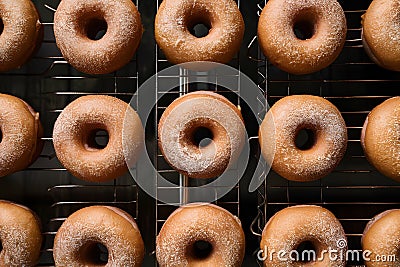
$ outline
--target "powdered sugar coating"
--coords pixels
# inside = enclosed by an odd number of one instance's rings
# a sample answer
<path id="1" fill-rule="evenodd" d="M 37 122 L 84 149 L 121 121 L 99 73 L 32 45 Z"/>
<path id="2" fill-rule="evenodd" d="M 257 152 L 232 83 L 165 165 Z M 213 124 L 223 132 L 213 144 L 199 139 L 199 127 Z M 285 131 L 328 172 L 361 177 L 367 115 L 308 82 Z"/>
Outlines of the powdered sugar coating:
<path id="1" fill-rule="evenodd" d="M 233 0 L 221 0 L 217 1 L 207 0 L 164 0 L 161 4 L 157 13 L 155 21 L 155 37 L 158 44 L 163 51 L 169 61 L 175 64 L 196 61 L 208 61 L 226 63 L 239 51 L 244 34 L 244 23 L 240 12 L 236 4 Z M 210 30 L 207 36 L 200 38 L 194 37 L 188 29 L 198 23 L 203 23 L 210 26 Z"/>
<path id="2" fill-rule="evenodd" d="M 344 12 L 339 3 L 335 0 L 270 0 L 264 8 L 260 16 L 258 28 L 258 37 L 259 43 L 263 52 L 272 63 L 285 71 L 295 74 L 305 74 L 318 71 L 328 66 L 337 58 L 344 45 L 347 29 L 345 16 Z M 311 38 L 304 40 L 298 39 L 294 32 L 294 24 L 303 21 L 314 25 L 314 33 Z"/>
<path id="3" fill-rule="evenodd" d="M 111 210 L 129 222 L 132 226 L 134 228 L 138 231 L 139 231 L 139 229 L 134 219 L 126 212 L 122 210 L 115 207 L 107 206 L 103 206 Z"/>
<path id="4" fill-rule="evenodd" d="M 53 132 L 53 141 L 56 153 L 58 158 L 65 168 L 75 176 L 81 179 L 100 182 L 114 179 L 127 172 L 127 166 L 125 160 L 125 155 L 129 160 L 130 164 L 134 164 L 143 147 L 144 139 L 144 131 L 139 117 L 135 111 L 126 103 L 116 98 L 102 95 L 90 95 L 81 97 L 69 104 L 60 115 L 55 124 Z M 92 147 L 88 144 L 90 132 L 101 129 L 107 131 L 109 138 L 107 146 L 102 149 L 97 149 Z M 122 141 L 123 137 L 125 148 L 122 147 Z"/>
<path id="5" fill-rule="evenodd" d="M 364 47 L 371 59 L 381 66 L 388 69 L 396 71 L 400 71 L 400 51 L 398 48 L 400 45 L 400 34 L 398 29 L 400 28 L 400 1 L 373 0 L 366 13 L 362 16 L 363 34 L 362 33 Z"/>
<path id="6" fill-rule="evenodd" d="M 363 235 L 361 241 L 363 244 L 363 240 L 366 235 L 366 234 L 373 225 L 382 218 L 389 214 L 393 212 L 396 213 L 400 210 L 394 209 L 390 209 L 392 210 L 387 210 L 373 217 L 367 224 L 363 232 Z"/>
<path id="7" fill-rule="evenodd" d="M 370 251 L 371 253 L 368 257 L 373 260 L 366 261 L 366 267 L 376 267 L 399 266 L 400 264 L 399 252 L 400 236 L 400 210 L 396 209 L 388 210 L 374 217 L 368 224 L 363 234 L 362 241 L 362 247 L 364 251 Z M 395 256 L 395 261 L 376 261 L 377 257 L 389 257 L 393 255 Z"/>
<path id="8" fill-rule="evenodd" d="M 3 24 L 4 28 L 0 36 L 0 71 L 5 71 L 19 67 L 25 63 L 33 53 L 40 41 L 40 37 L 41 25 L 39 20 L 39 16 L 33 3 L 29 0 L 0 0 L 0 17 Z"/>
<path id="9" fill-rule="evenodd" d="M 400 180 L 400 97 L 394 97 L 385 101 L 373 109 L 367 118 L 363 128 L 363 135 L 361 139 L 364 151 L 367 158 L 380 172 L 389 177 L 396 180 Z"/>
<path id="10" fill-rule="evenodd" d="M 159 145 L 162 152 L 166 159 L 175 169 L 186 174 L 191 177 L 200 178 L 207 178 L 214 177 L 222 173 L 231 164 L 236 161 L 244 145 L 245 129 L 243 122 L 236 107 L 225 98 L 217 94 L 209 92 L 198 91 L 193 93 L 188 94 L 176 100 L 167 108 L 162 117 L 159 124 Z M 208 127 L 213 133 L 214 137 L 212 143 L 202 148 L 191 143 L 190 139 L 193 131 L 199 127 Z"/>
<path id="11" fill-rule="evenodd" d="M 320 97 L 307 95 L 292 95 L 284 98 L 278 101 L 269 111 L 260 127 L 260 139 L 262 152 L 264 157 L 267 161 L 273 158 L 272 167 L 274 171 L 289 180 L 302 181 L 306 181 L 315 180 L 327 175 L 336 167 L 342 158 L 347 148 L 347 131 L 345 123 L 340 113 L 335 106 L 328 101 Z M 302 129 L 308 129 L 313 131 L 315 136 L 314 144 L 309 150 L 301 150 L 297 148 L 295 142 L 297 134 Z M 269 141 L 274 139 L 274 143 Z M 270 155 L 274 153 L 274 158 Z"/>
<path id="12" fill-rule="evenodd" d="M 111 208 L 103 206 L 94 206 L 82 209 L 72 214 L 62 225 L 58 231 L 55 238 L 53 252 L 55 263 L 58 266 L 85 266 L 92 264 L 90 257 L 85 250 L 86 246 L 96 243 L 101 243 L 108 249 L 108 261 L 106 267 L 116 266 L 137 267 L 141 265 L 144 255 L 144 245 L 139 231 L 133 219 L 127 220 L 125 216 L 120 215 L 123 211 L 115 212 L 116 208 Z"/>
<path id="13" fill-rule="evenodd" d="M 39 114 L 33 111 L 31 107 L 19 98 L 10 95 L 0 94 L 0 126 L 2 137 L 0 144 L 0 177 L 5 176 L 14 172 L 19 171 L 29 166 L 37 157 L 42 149 L 41 134 L 41 125 L 39 119 Z"/>
<path id="14" fill-rule="evenodd" d="M 139 12 L 131 0 L 87 0 L 83 1 L 77 0 L 63 0 L 60 3 L 55 14 L 54 21 L 54 31 L 57 44 L 66 60 L 74 67 L 83 72 L 91 74 L 103 74 L 112 72 L 119 69 L 130 61 L 134 54 L 139 44 L 143 31 Z M 104 20 L 107 24 L 107 30 L 105 35 L 99 40 L 92 40 L 88 38 L 85 28 L 88 23 L 93 19 Z"/>
<path id="15" fill-rule="evenodd" d="M 202 203 L 197 203 L 181 207 L 171 214 L 168 219 L 164 224 L 157 238 L 156 254 L 160 267 L 177 266 L 187 266 L 191 264 L 198 264 L 198 266 L 218 266 L 237 267 L 241 265 L 244 255 L 244 234 L 240 224 L 239 220 L 227 211 L 214 205 Z M 212 251 L 208 257 L 201 259 L 192 256 L 192 247 L 195 242 L 200 240 L 209 242 L 212 246 Z"/>
<path id="16" fill-rule="evenodd" d="M 0 201 L 0 237 L 3 249 L 0 254 L 0 265 L 5 266 L 35 266 L 39 258 L 40 251 L 42 240 L 40 225 L 40 223 L 34 213 L 26 207 L 5 201 Z"/>
<path id="17" fill-rule="evenodd" d="M 319 206 L 305 205 L 300 205 L 283 209 L 274 215 L 268 222 L 263 231 L 260 247 L 267 256 L 264 262 L 264 266 L 284 267 L 295 266 L 335 267 L 344 267 L 346 264 L 346 256 L 347 246 L 342 247 L 338 245 L 338 242 L 346 239 L 345 233 L 340 223 L 331 212 Z M 330 259 L 329 255 L 325 254 L 322 260 L 307 262 L 297 262 L 289 258 L 291 251 L 296 250 L 299 245 L 306 241 L 312 242 L 315 248 L 316 258 L 320 258 L 322 254 L 322 250 L 337 250 L 337 259 Z M 277 253 L 281 250 L 285 252 L 285 256 L 280 258 L 287 258 L 287 260 L 279 260 Z M 271 253 L 274 250 L 275 254 Z M 343 257 L 338 256 L 343 254 Z"/>

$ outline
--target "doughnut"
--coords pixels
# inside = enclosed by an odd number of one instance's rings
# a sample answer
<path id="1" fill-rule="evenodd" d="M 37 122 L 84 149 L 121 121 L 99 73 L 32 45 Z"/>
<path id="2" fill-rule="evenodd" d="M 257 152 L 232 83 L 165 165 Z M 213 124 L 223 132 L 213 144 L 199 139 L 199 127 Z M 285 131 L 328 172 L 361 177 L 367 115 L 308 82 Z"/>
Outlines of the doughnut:
<path id="1" fill-rule="evenodd" d="M 363 233 L 361 242 L 363 251 L 369 251 L 372 253 L 367 257 L 372 260 L 366 260 L 365 263 L 367 267 L 376 267 L 399 266 L 399 256 L 398 258 L 399 252 L 400 224 L 400 209 L 391 209 L 383 212 L 377 215 L 369 221 Z M 393 262 L 374 261 L 377 256 L 390 256 L 395 255 L 397 261 Z"/>
<path id="2" fill-rule="evenodd" d="M 263 9 L 258 24 L 258 40 L 261 50 L 270 62 L 279 68 L 287 72 L 294 74 L 307 74 L 319 71 L 333 63 L 340 53 L 345 43 L 347 29 L 344 11 L 336 0 L 270 0 Z"/>
<path id="3" fill-rule="evenodd" d="M 133 56 L 139 45 L 143 31 L 139 12 L 131 0 L 87 0 L 83 1 L 79 0 L 64 0 L 60 2 L 54 17 L 54 32 L 57 45 L 65 59 L 75 68 L 80 71 L 89 74 L 104 74 L 113 72 L 119 69 L 128 63 Z M 99 34 L 105 31 L 105 35 L 101 37 Z"/>
<path id="4" fill-rule="evenodd" d="M 303 266 L 324 267 L 329 266 L 342 267 L 346 266 L 346 262 L 347 242 L 344 230 L 338 219 L 328 210 L 319 206 L 307 205 L 300 205 L 286 208 L 276 213 L 267 223 L 263 230 L 260 246 L 264 263 L 264 266 L 282 267 Z M 315 252 L 315 257 L 311 254 L 305 253 L 311 251 Z M 338 251 L 330 256 L 328 252 L 333 252 L 333 250 Z"/>
<path id="5" fill-rule="evenodd" d="M 321 97 L 308 95 L 291 95 L 283 98 L 274 104 L 265 117 L 260 127 L 259 138 L 262 153 L 268 164 L 272 166 L 273 170 L 281 176 L 289 180 L 306 182 L 319 179 L 327 175 L 336 167 L 343 157 L 347 147 L 347 131 L 345 123 L 339 111 L 333 104 Z M 303 145 L 296 144 L 296 142 L 302 132 L 308 135 L 307 142 Z"/>
<path id="6" fill-rule="evenodd" d="M 245 133 L 245 128 L 241 114 L 238 108 L 235 106 L 224 97 L 216 93 L 204 91 L 196 91 L 180 97 L 171 103 L 163 113 L 158 126 L 159 147 L 166 160 L 170 165 L 181 173 L 193 178 L 210 178 L 218 176 L 224 172 L 232 163 L 236 161 L 244 145 Z"/>
<path id="7" fill-rule="evenodd" d="M 245 236 L 239 219 L 226 210 L 215 205 L 203 203 L 193 203 L 181 207 L 174 211 L 165 222 L 156 239 L 156 256 L 160 267 L 171 266 L 219 266 L 240 267 L 243 260 L 245 251 Z"/>
<path id="8" fill-rule="evenodd" d="M 0 236 L 2 248 L 0 255 L 0 266 L 34 266 L 38 263 L 42 241 L 40 221 L 34 212 L 24 206 L 7 201 L 0 200 Z"/>
<path id="9" fill-rule="evenodd" d="M 400 181 L 400 101 L 400 97 L 394 97 L 385 101 L 373 109 L 366 118 L 361 135 L 361 143 L 366 157 L 376 169 L 386 176 L 398 181 Z"/>
<path id="10" fill-rule="evenodd" d="M 127 213 L 115 207 L 103 206 L 91 206 L 79 210 L 75 212 L 66 219 L 58 230 L 54 240 L 53 255 L 56 266 L 104 266 L 109 267 L 113 266 L 136 267 L 140 267 L 144 257 L 144 244 L 140 232 L 136 223 L 132 217 Z M 107 250 L 107 260 L 101 253 L 99 245 L 104 246 Z"/>
<path id="11" fill-rule="evenodd" d="M 197 61 L 207 61 L 223 63 L 228 63 L 240 49 L 241 44 L 244 34 L 244 21 L 236 3 L 232 0 L 221 0 L 217 1 L 209 0 L 164 0 L 161 4 L 156 15 L 155 22 L 155 38 L 157 43 L 169 61 L 174 64 Z M 194 27 L 199 24 L 203 24 L 209 29 L 206 36 L 201 37 L 197 37 L 191 32 Z"/>
<path id="12" fill-rule="evenodd" d="M 3 177 L 26 168 L 36 160 L 42 151 L 43 145 L 41 138 L 43 134 L 43 130 L 39 118 L 39 113 L 36 113 L 25 101 L 13 96 L 4 94 L 0 94 L 0 177 Z"/>
<path id="13" fill-rule="evenodd" d="M 53 141 L 56 154 L 60 162 L 71 174 L 80 179 L 95 182 L 102 182 L 114 179 L 122 175 L 128 171 L 124 155 L 129 157 L 131 163 L 134 163 L 142 149 L 144 141 L 144 131 L 139 117 L 135 111 L 126 103 L 114 97 L 102 95 L 90 95 L 78 98 L 67 106 L 56 120 L 53 132 Z M 106 131 L 109 139 L 107 145 L 103 147 L 96 143 L 95 136 L 100 131 Z M 123 148 L 123 138 L 127 138 L 125 143 L 130 145 Z"/>
<path id="14" fill-rule="evenodd" d="M 34 53 L 40 45 L 43 34 L 42 28 L 37 11 L 31 0 L 2 0 L 0 3 L 0 71 L 4 72 L 13 69 L 18 68 L 26 62 Z"/>
<path id="15" fill-rule="evenodd" d="M 397 17 L 399 13 L 400 4 L 395 1 L 373 0 L 366 12 L 362 17 L 362 40 L 364 49 L 369 56 L 375 63 L 384 68 L 395 71 L 400 71 L 400 51 L 398 48 L 400 45 L 400 34 L 398 31 L 398 26 Z"/>

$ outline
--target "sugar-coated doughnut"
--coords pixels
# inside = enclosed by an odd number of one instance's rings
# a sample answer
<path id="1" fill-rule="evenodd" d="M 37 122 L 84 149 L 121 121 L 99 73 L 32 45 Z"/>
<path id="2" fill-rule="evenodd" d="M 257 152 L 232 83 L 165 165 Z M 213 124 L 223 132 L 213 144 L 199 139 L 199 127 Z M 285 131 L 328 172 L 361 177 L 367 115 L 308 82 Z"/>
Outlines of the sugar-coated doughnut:
<path id="1" fill-rule="evenodd" d="M 399 15 L 400 3 L 396 1 L 373 0 L 366 12 L 362 17 L 362 39 L 364 48 L 367 53 L 374 62 L 384 68 L 396 71 L 400 71 L 400 48 L 400 35 L 398 28 L 397 16 Z"/>
<path id="2" fill-rule="evenodd" d="M 0 3 L 0 54 L 0 71 L 6 71 L 17 68 L 24 64 L 32 55 L 40 44 L 43 32 L 42 31 L 42 26 L 39 20 L 39 16 L 35 7 L 31 0 L 1 0 Z"/>
<path id="3" fill-rule="evenodd" d="M 54 17 L 54 31 L 56 42 L 64 57 L 70 64 L 78 70 L 90 74 L 103 74 L 112 72 L 118 70 L 129 62 L 133 56 L 140 42 L 143 31 L 139 12 L 134 4 L 131 0 L 115 0 L 111 1 L 107 0 L 64 0 L 60 2 Z M 96 38 L 96 34 L 102 30 L 107 32 L 100 39 Z"/>
<path id="4" fill-rule="evenodd" d="M 377 215 L 369 221 L 363 233 L 362 240 L 362 247 L 363 251 L 368 251 L 372 253 L 367 257 L 371 260 L 365 261 L 366 267 L 394 267 L 399 265 L 399 258 L 398 253 L 399 249 L 400 227 L 400 209 L 394 209 L 385 211 Z M 395 261 L 376 261 L 377 257 L 389 257 L 395 255 Z"/>
<path id="5" fill-rule="evenodd" d="M 126 103 L 114 97 L 102 95 L 91 95 L 81 97 L 69 104 L 63 111 L 58 118 L 54 126 L 53 137 L 54 148 L 58 158 L 64 167 L 75 176 L 84 180 L 96 182 L 102 182 L 114 179 L 122 175 L 127 172 L 127 165 L 125 160 L 125 156 L 129 157 L 130 164 L 135 162 L 143 146 L 144 140 L 144 131 L 139 117 L 135 111 Z M 109 139 L 107 144 L 104 148 L 98 146 L 95 140 L 95 135 L 100 130 L 107 131 Z M 122 146 L 123 142 L 123 138 L 126 138 L 126 147 Z"/>
<path id="6" fill-rule="evenodd" d="M 232 163 L 236 161 L 244 145 L 245 133 L 245 128 L 241 114 L 238 108 L 224 97 L 216 93 L 203 91 L 197 91 L 185 95 L 172 102 L 163 113 L 158 125 L 159 147 L 167 162 L 174 168 L 180 172 L 193 178 L 210 178 L 215 177 L 223 173 Z M 197 135 L 203 131 L 208 132 L 209 136 L 204 136 L 211 142 L 203 141 L 207 139 L 197 140 Z"/>
<path id="7" fill-rule="evenodd" d="M 325 267 L 329 266 L 336 267 L 342 267 L 346 266 L 346 259 L 347 243 L 345 233 L 342 226 L 339 221 L 331 212 L 324 208 L 318 206 L 306 205 L 301 205 L 286 208 L 276 213 L 267 223 L 262 233 L 262 239 L 260 245 L 265 267 L 289 267 L 300 266 L 305 267 L 309 266 L 318 267 Z M 315 255 L 302 252 L 302 245 L 305 250 L 314 251 Z M 330 254 L 334 249 L 336 253 Z"/>
<path id="8" fill-rule="evenodd" d="M 285 71 L 294 74 L 306 74 L 318 71 L 330 65 L 337 57 L 340 53 L 344 45 L 347 31 L 346 21 L 344 12 L 339 3 L 335 0 L 271 0 L 267 2 L 260 16 L 258 27 L 258 38 L 261 49 L 270 62 Z"/>
<path id="9" fill-rule="evenodd" d="M 244 22 L 237 5 L 233 0 L 221 0 L 217 1 L 209 0 L 163 0 L 157 13 L 155 21 L 155 39 L 169 61 L 175 64 L 197 61 L 207 61 L 223 63 L 229 62 L 235 54 L 239 51 L 244 34 Z M 204 24 L 210 29 L 206 36 L 199 38 L 191 34 L 190 30 L 197 24 Z"/>
<path id="10" fill-rule="evenodd" d="M 133 218 L 127 213 L 115 207 L 101 206 L 91 206 L 77 211 L 68 217 L 58 230 L 54 240 L 53 255 L 56 266 L 103 266 L 110 267 L 114 266 L 135 267 L 140 267 L 144 257 L 144 244 L 139 230 Z M 98 244 L 102 245 L 107 249 L 108 255 L 107 261 L 100 258 Z"/>
<path id="11" fill-rule="evenodd" d="M 2 248 L 0 255 L 0 266 L 34 266 L 38 263 L 42 241 L 40 221 L 34 212 L 24 206 L 7 201 L 0 200 L 0 236 Z"/>
<path id="12" fill-rule="evenodd" d="M 39 118 L 39 113 L 35 112 L 25 101 L 13 96 L 4 94 L 0 94 L 0 177 L 2 177 L 26 168 L 35 161 L 42 151 L 43 145 L 41 138 L 43 134 L 43 130 Z"/>
<path id="13" fill-rule="evenodd" d="M 361 137 L 361 143 L 365 154 L 370 163 L 379 170 L 382 174 L 395 180 L 400 181 L 400 101 L 400 97 L 394 97 L 385 101 L 373 109 L 369 114 L 364 124 Z"/>
<path id="14" fill-rule="evenodd" d="M 203 203 L 193 203 L 179 208 L 172 213 L 164 224 L 157 237 L 156 244 L 156 255 L 160 267 L 179 266 L 204 266 L 211 267 L 216 266 L 239 267 L 243 261 L 245 250 L 245 236 L 239 219 L 226 210 L 215 205 Z"/>
<path id="15" fill-rule="evenodd" d="M 343 157 L 347 147 L 347 131 L 345 122 L 339 111 L 333 104 L 321 97 L 308 95 L 294 95 L 285 97 L 274 104 L 267 114 L 260 127 L 259 137 L 262 153 L 267 162 L 272 166 L 273 170 L 286 179 L 296 181 L 309 181 L 318 179 L 323 177 L 330 173 L 338 164 Z M 309 133 L 309 142 L 303 147 L 296 146 L 296 138 L 303 129 Z"/>

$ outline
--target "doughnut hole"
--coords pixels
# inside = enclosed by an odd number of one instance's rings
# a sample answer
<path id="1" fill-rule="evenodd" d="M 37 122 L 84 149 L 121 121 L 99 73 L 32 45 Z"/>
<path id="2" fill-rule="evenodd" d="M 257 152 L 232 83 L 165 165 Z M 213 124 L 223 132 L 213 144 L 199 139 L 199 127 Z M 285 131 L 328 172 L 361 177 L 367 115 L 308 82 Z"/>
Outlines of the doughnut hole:
<path id="1" fill-rule="evenodd" d="M 2 19 L 0 17 L 0 35 L 3 33 L 4 29 L 4 24 Z"/>
<path id="2" fill-rule="evenodd" d="M 99 40 L 106 34 L 108 25 L 107 26 L 107 22 L 103 19 L 91 19 L 87 24 L 85 29 L 87 37 L 92 40 Z"/>
<path id="3" fill-rule="evenodd" d="M 109 140 L 109 136 L 107 130 L 103 128 L 98 127 L 94 127 L 85 134 L 84 133 L 83 140 L 84 146 L 87 150 L 92 151 L 96 151 L 101 150 L 107 147 Z"/>
<path id="4" fill-rule="evenodd" d="M 88 243 L 81 247 L 78 253 L 79 253 L 80 261 L 86 265 L 93 266 L 105 266 L 108 262 L 108 251 L 107 249 L 102 243 L 93 241 Z"/>
<path id="5" fill-rule="evenodd" d="M 317 18 L 315 14 L 315 13 L 310 10 L 305 10 L 307 11 L 303 11 L 294 18 L 293 25 L 293 31 L 297 39 L 302 40 L 306 40 L 310 39 L 314 36 L 316 32 Z"/>
<path id="6" fill-rule="evenodd" d="M 108 28 L 108 24 L 104 18 L 103 14 L 98 13 L 100 14 L 93 13 L 95 14 L 84 14 L 87 16 L 83 16 L 79 19 L 80 23 L 79 27 L 82 31 L 81 34 L 89 39 L 94 41 L 102 39 L 103 37 L 106 33 Z"/>
<path id="7" fill-rule="evenodd" d="M 0 129 L 0 143 L 1 143 L 3 139 L 3 135 L 1 127 Z"/>
<path id="8" fill-rule="evenodd" d="M 212 253 L 213 251 L 213 247 L 211 243 L 207 241 L 203 240 L 197 240 L 199 241 L 195 241 L 191 246 L 188 246 L 188 249 L 187 253 L 189 257 L 195 259 L 200 260 L 208 258 Z"/>
<path id="9" fill-rule="evenodd" d="M 192 26 L 189 30 L 192 35 L 198 38 L 201 38 L 207 36 L 211 28 L 209 25 L 201 23 L 197 23 L 196 25 Z"/>
<path id="10" fill-rule="evenodd" d="M 317 253 L 316 247 L 314 243 L 311 241 L 307 240 L 302 242 L 296 247 L 295 251 L 296 251 L 298 255 L 297 262 L 305 263 L 309 263 L 315 261 L 318 256 Z M 314 259 L 314 255 L 315 255 L 315 258 Z M 314 254 L 312 252 L 316 253 Z"/>
<path id="11" fill-rule="evenodd" d="M 307 128 L 303 128 L 298 131 L 295 137 L 295 145 L 298 149 L 303 150 L 308 150 L 312 148 L 315 145 L 316 141 L 316 135 L 315 131 Z"/>
<path id="12" fill-rule="evenodd" d="M 198 119 L 191 122 L 186 125 L 184 129 L 181 133 L 181 141 L 183 146 L 191 147 L 193 149 L 197 151 L 202 149 L 208 147 L 213 144 L 213 141 L 215 137 L 213 130 L 212 122 L 207 121 L 202 119 Z"/>
<path id="13" fill-rule="evenodd" d="M 192 134 L 192 139 L 191 141 L 194 145 L 199 147 L 200 148 L 205 147 L 211 144 L 214 137 L 212 132 L 209 128 L 203 127 L 199 127 L 193 130 L 195 131 Z"/>
<path id="14" fill-rule="evenodd" d="M 212 23 L 209 12 L 207 11 L 202 12 L 202 11 L 195 12 L 201 14 L 193 14 L 195 15 L 189 14 L 187 15 L 187 19 L 186 23 L 188 31 L 190 32 L 190 34 L 197 38 L 201 38 L 205 37 L 209 34 L 212 27 Z"/>

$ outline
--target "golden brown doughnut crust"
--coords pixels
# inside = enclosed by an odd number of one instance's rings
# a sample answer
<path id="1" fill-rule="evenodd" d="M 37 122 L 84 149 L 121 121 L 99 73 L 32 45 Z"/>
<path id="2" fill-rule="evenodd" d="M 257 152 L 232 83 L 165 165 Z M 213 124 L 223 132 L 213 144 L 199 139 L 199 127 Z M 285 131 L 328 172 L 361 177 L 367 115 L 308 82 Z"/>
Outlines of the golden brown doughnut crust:
<path id="1" fill-rule="evenodd" d="M 179 208 L 172 213 L 164 224 L 157 238 L 156 251 L 157 259 L 160 267 L 178 266 L 199 267 L 212 267 L 219 266 L 240 267 L 243 260 L 245 251 L 245 236 L 239 219 L 226 210 L 215 205 L 203 203 L 193 203 Z M 205 241 L 210 243 L 212 247 L 210 254 L 206 257 L 200 258 L 196 257 L 193 246 L 196 241 Z"/>
<path id="2" fill-rule="evenodd" d="M 400 101 L 400 97 L 394 97 L 385 101 L 373 109 L 368 116 L 364 124 L 361 138 L 361 142 L 366 156 L 370 163 L 378 169 L 382 174 L 395 180 L 400 181 Z"/>
<path id="3" fill-rule="evenodd" d="M 231 163 L 235 162 L 239 155 L 244 143 L 245 133 L 245 129 L 240 111 L 228 99 L 214 92 L 201 91 L 197 91 L 185 95 L 172 102 L 163 113 L 158 126 L 159 147 L 167 162 L 178 171 L 193 178 L 211 178 L 222 174 Z M 200 127 L 204 127 L 210 130 L 213 135 L 212 139 L 213 143 L 201 148 L 192 141 L 194 132 Z"/>
<path id="4" fill-rule="evenodd" d="M 38 263 L 42 242 L 42 237 L 40 223 L 37 216 L 29 209 L 21 205 L 6 201 L 0 200 L 0 236 L 2 248 L 0 255 L 0 266 L 34 266 Z"/>
<path id="5" fill-rule="evenodd" d="M 4 28 L 0 36 L 0 71 L 6 71 L 17 68 L 24 64 L 32 55 L 40 43 L 41 39 L 42 29 L 38 14 L 34 5 L 30 0 L 0 0 L 0 17 L 3 24 Z"/>
<path id="6" fill-rule="evenodd" d="M 133 56 L 140 42 L 143 31 L 139 12 L 131 0 L 87 0 L 83 1 L 79 0 L 64 0 L 60 2 L 54 17 L 54 32 L 57 44 L 65 59 L 74 67 L 78 70 L 90 74 L 105 74 L 118 70 L 129 62 Z M 93 40 L 88 37 L 88 32 L 97 27 L 95 20 L 104 20 L 107 24 L 107 30 L 105 35 L 99 40 Z"/>
<path id="7" fill-rule="evenodd" d="M 134 267 L 140 267 L 144 257 L 144 244 L 139 230 L 133 218 L 127 213 L 115 207 L 101 206 L 91 206 L 77 211 L 68 217 L 66 221 L 62 224 L 55 237 L 54 243 L 53 254 L 56 266 L 100 266 L 111 267 L 115 266 Z M 92 248 L 96 243 L 100 243 L 106 247 L 108 251 L 108 262 L 104 265 L 99 265 L 93 262 Z"/>
<path id="8" fill-rule="evenodd" d="M 39 118 L 39 113 L 36 113 L 25 101 L 13 96 L 4 94 L 0 94 L 0 131 L 2 136 L 0 144 L 0 177 L 2 177 L 26 168 L 36 160 L 43 148 L 43 142 L 41 138 L 43 134 L 43 130 Z"/>
<path id="9" fill-rule="evenodd" d="M 209 61 L 223 63 L 229 62 L 235 54 L 239 51 L 244 34 L 244 22 L 240 12 L 236 4 L 233 0 L 221 0 L 217 1 L 209 0 L 163 0 L 157 13 L 155 21 L 155 37 L 158 44 L 170 62 L 176 64 L 195 61 Z M 209 26 L 210 30 L 207 36 L 200 38 L 196 37 L 190 33 L 189 29 L 199 23 L 203 23 Z"/>
<path id="10" fill-rule="evenodd" d="M 338 164 L 343 157 L 347 147 L 347 131 L 345 122 L 339 111 L 333 104 L 321 97 L 308 95 L 291 95 L 283 98 L 274 104 L 267 114 L 260 127 L 259 138 L 262 153 L 267 162 L 272 165 L 273 170 L 286 179 L 296 181 L 312 181 L 323 177 L 329 174 Z M 307 129 L 313 131 L 315 136 L 313 144 L 310 149 L 300 150 L 295 143 L 296 137 L 301 129 Z"/>
<path id="11" fill-rule="evenodd" d="M 398 241 L 400 237 L 400 210 L 396 209 L 388 210 L 377 215 L 367 224 L 362 237 L 362 248 L 364 252 L 368 250 L 373 253 L 367 257 L 373 260 L 369 261 L 365 261 L 366 267 L 392 267 L 399 266 L 400 262 L 399 255 Z M 378 256 L 385 256 L 396 255 L 396 262 L 385 262 L 373 261 Z"/>
<path id="12" fill-rule="evenodd" d="M 102 182 L 114 179 L 122 175 L 127 172 L 127 165 L 125 161 L 125 155 L 130 158 L 129 162 L 134 163 L 142 149 L 144 141 L 144 131 L 139 117 L 135 111 L 126 103 L 114 97 L 102 95 L 91 95 L 81 97 L 69 104 L 60 115 L 55 124 L 53 134 L 53 141 L 55 150 L 58 158 L 65 168 L 75 176 L 84 180 L 96 182 Z M 107 146 L 102 149 L 93 145 L 93 134 L 99 130 L 103 130 L 107 131 L 109 138 Z M 123 138 L 125 138 L 125 147 L 123 147 Z"/>
<path id="13" fill-rule="evenodd" d="M 346 21 L 344 12 L 339 3 L 335 0 L 271 0 L 267 2 L 260 16 L 258 27 L 258 38 L 259 44 L 263 52 L 270 62 L 285 71 L 294 74 L 306 74 L 318 71 L 330 65 L 337 57 L 340 53 L 344 45 L 347 31 Z M 304 40 L 297 38 L 294 32 L 294 26 L 298 23 L 312 24 L 313 34 L 311 38 Z"/>
<path id="14" fill-rule="evenodd" d="M 389 70 L 400 71 L 400 50 L 397 48 L 400 47 L 400 34 L 398 30 L 399 26 L 398 19 L 400 7 L 400 3 L 397 1 L 373 0 L 367 11 L 362 17 L 362 23 L 363 29 L 362 34 L 363 44 L 366 52 L 375 63 Z"/>
<path id="15" fill-rule="evenodd" d="M 318 267 L 344 267 L 346 263 L 345 259 L 339 258 L 331 261 L 327 253 L 321 261 L 299 263 L 290 259 L 290 252 L 298 247 L 303 242 L 307 241 L 312 243 L 315 249 L 317 259 L 322 255 L 322 250 L 336 249 L 346 255 L 347 246 L 342 248 L 338 244 L 339 240 L 346 240 L 345 233 L 339 221 L 331 212 L 324 208 L 318 206 L 308 205 L 300 205 L 286 208 L 276 213 L 267 223 L 263 231 L 260 247 L 263 251 L 275 252 L 275 254 L 264 255 L 265 258 L 264 263 L 264 267 L 289 267 L 300 266 L 305 267 L 309 266 Z M 283 259 L 288 258 L 284 260 L 279 259 L 277 253 L 282 250 L 286 253 L 280 257 Z"/>

